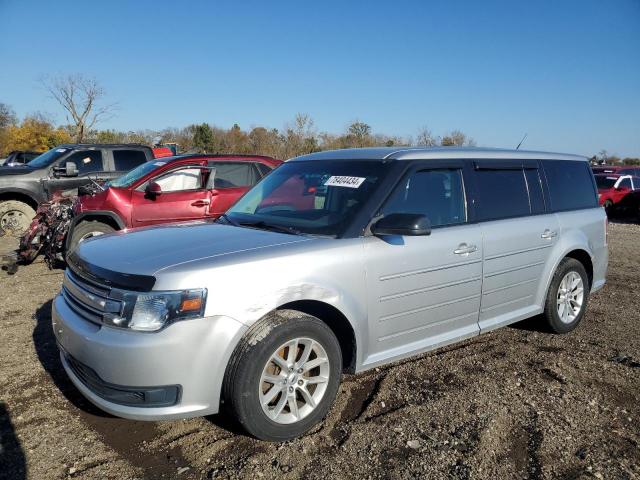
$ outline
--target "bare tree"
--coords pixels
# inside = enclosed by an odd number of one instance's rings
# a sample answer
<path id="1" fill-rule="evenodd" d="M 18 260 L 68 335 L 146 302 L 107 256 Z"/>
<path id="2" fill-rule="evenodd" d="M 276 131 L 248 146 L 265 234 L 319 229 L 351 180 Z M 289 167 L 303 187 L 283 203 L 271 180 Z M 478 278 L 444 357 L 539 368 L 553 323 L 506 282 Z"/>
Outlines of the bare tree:
<path id="1" fill-rule="evenodd" d="M 89 78 L 79 74 L 65 76 L 61 76 L 51 79 L 43 78 L 42 83 L 51 95 L 66 111 L 67 121 L 72 125 L 75 142 L 81 143 L 88 132 L 95 126 L 97 122 L 112 117 L 116 104 L 100 104 L 105 95 L 105 91 L 95 78 Z"/>
<path id="2" fill-rule="evenodd" d="M 416 144 L 419 146 L 423 146 L 428 147 L 435 146 L 437 143 L 437 139 L 433 136 L 431 131 L 425 126 L 419 130 L 416 140 Z"/>

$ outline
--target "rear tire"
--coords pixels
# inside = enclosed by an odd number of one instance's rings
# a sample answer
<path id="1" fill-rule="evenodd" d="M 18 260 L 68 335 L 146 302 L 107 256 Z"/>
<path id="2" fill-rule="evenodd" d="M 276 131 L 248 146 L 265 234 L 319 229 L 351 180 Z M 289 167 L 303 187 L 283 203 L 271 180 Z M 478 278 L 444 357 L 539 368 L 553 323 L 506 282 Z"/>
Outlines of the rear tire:
<path id="1" fill-rule="evenodd" d="M 223 395 L 225 405 L 248 433 L 260 439 L 270 441 L 286 441 L 304 434 L 325 417 L 334 401 L 340 381 L 342 358 L 338 341 L 330 328 L 315 317 L 291 310 L 280 310 L 269 314 L 250 328 L 237 346 L 229 362 L 225 376 Z"/>
<path id="2" fill-rule="evenodd" d="M 84 221 L 74 227 L 73 231 L 71 233 L 71 238 L 69 246 L 69 252 L 74 251 L 81 242 L 87 239 L 117 231 L 109 225 L 99 221 Z"/>
<path id="3" fill-rule="evenodd" d="M 584 316 L 588 303 L 590 288 L 588 276 L 583 264 L 574 258 L 566 257 L 560 263 L 552 279 L 548 292 L 543 315 L 550 329 L 556 333 L 567 333 L 576 328 Z"/>
<path id="4" fill-rule="evenodd" d="M 26 232 L 36 214 L 35 210 L 26 203 L 16 200 L 0 201 L 0 228 L 6 235 L 15 236 L 21 236 Z"/>

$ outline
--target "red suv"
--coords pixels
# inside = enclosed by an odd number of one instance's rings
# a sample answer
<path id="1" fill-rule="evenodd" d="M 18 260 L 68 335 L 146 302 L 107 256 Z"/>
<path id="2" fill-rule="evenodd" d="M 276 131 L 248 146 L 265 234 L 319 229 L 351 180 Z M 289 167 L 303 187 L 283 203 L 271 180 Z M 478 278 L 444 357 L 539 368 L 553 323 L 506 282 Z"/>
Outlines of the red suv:
<path id="1" fill-rule="evenodd" d="M 73 250 L 83 239 L 127 228 L 140 227 L 163 223 L 212 218 L 216 218 L 223 213 L 243 194 L 282 162 L 271 157 L 240 155 L 184 155 L 158 159 L 143 164 L 126 174 L 105 184 L 104 188 L 91 195 L 79 196 L 74 206 L 74 218 L 67 237 L 67 251 Z"/>
<path id="2" fill-rule="evenodd" d="M 615 208 L 616 210 L 625 208 L 633 196 L 633 193 L 640 190 L 640 177 L 633 177 L 632 175 L 610 174 L 597 174 L 594 175 L 598 189 L 598 194 L 599 202 L 609 213 Z"/>

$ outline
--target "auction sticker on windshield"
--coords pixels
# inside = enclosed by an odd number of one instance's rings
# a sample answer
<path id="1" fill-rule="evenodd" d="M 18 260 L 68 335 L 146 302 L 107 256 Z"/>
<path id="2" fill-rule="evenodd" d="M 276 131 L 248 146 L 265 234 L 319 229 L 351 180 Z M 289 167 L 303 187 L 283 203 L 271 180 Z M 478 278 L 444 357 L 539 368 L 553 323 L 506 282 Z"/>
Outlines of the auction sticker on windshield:
<path id="1" fill-rule="evenodd" d="M 332 176 L 323 184 L 326 186 L 332 186 L 352 188 L 359 188 L 366 178 L 362 177 L 344 176 Z"/>

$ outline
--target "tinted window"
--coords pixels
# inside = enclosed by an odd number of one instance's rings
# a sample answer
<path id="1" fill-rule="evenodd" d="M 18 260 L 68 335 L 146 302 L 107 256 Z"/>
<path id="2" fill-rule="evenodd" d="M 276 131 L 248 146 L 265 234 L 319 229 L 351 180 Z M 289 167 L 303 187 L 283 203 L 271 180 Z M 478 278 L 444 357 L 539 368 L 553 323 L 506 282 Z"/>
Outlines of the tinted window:
<path id="1" fill-rule="evenodd" d="M 601 189 L 608 189 L 613 188 L 618 179 L 618 177 L 611 177 L 600 175 L 596 175 L 595 178 L 597 187 Z"/>
<path id="2" fill-rule="evenodd" d="M 269 174 L 272 170 L 273 169 L 264 164 L 260 163 L 256 163 L 256 167 L 257 167 L 262 177 L 263 177 Z"/>
<path id="3" fill-rule="evenodd" d="M 145 153 L 140 150 L 113 150 L 113 155 L 115 170 L 125 172 L 129 171 L 147 161 Z"/>
<path id="4" fill-rule="evenodd" d="M 619 187 L 632 189 L 631 179 L 630 178 L 626 178 L 626 179 L 621 180 L 619 185 L 617 186 Z"/>
<path id="5" fill-rule="evenodd" d="M 478 199 L 476 205 L 478 220 L 491 220 L 529 215 L 531 211 L 524 171 L 520 169 L 506 170 L 480 169 L 475 172 Z"/>
<path id="6" fill-rule="evenodd" d="M 587 163 L 579 161 L 549 160 L 544 160 L 543 164 L 547 181 L 552 208 L 557 211 L 596 207 L 598 206 L 596 193 L 593 185 L 591 172 Z"/>
<path id="7" fill-rule="evenodd" d="M 161 187 L 163 192 L 172 192 L 202 189 L 202 173 L 200 168 L 189 167 L 177 170 L 153 180 Z"/>
<path id="8" fill-rule="evenodd" d="M 542 189 L 542 185 L 538 169 L 526 169 L 524 170 L 528 188 L 531 212 L 533 214 L 537 214 L 545 212 L 545 207 Z"/>
<path id="9" fill-rule="evenodd" d="M 257 174 L 251 163 L 247 162 L 222 163 L 218 162 L 209 162 L 209 166 L 216 167 L 215 188 L 218 189 L 243 187 L 256 185 L 257 181 Z"/>
<path id="10" fill-rule="evenodd" d="M 63 167 L 67 162 L 71 162 L 75 163 L 78 170 L 78 175 L 81 175 L 105 170 L 103 168 L 102 154 L 100 150 L 87 150 L 85 151 L 80 151 L 72 154 L 61 162 Z"/>
<path id="11" fill-rule="evenodd" d="M 426 170 L 413 173 L 398 186 L 383 208 L 382 213 L 386 215 L 394 213 L 417 213 L 427 215 L 433 227 L 458 224 L 465 222 L 465 200 L 461 172 L 457 170 Z"/>

